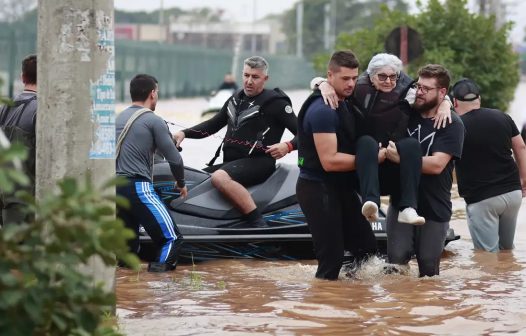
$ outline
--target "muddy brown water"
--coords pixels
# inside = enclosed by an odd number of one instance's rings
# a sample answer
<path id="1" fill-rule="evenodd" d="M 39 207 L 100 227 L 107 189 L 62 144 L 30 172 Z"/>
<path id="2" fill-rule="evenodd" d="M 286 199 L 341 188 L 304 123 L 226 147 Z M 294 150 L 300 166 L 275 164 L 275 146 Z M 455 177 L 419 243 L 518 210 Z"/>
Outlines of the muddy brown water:
<path id="1" fill-rule="evenodd" d="M 456 211 L 456 218 L 450 225 L 462 236 L 461 240 L 450 243 L 444 250 L 440 276 L 429 278 L 418 278 L 416 262 L 410 261 L 410 275 L 383 275 L 382 270 L 384 263 L 380 258 L 370 261 L 358 274 L 358 278 L 352 280 L 342 277 L 336 282 L 318 280 L 313 277 L 316 266 L 316 260 L 286 261 L 239 260 L 219 260 L 178 266 L 175 272 L 160 274 L 147 273 L 144 268 L 139 273 L 121 269 L 117 270 L 117 313 L 122 331 L 129 335 L 347 335 L 496 335 L 512 334 L 526 335 L 526 205 L 523 204 L 514 250 L 495 254 L 473 250 L 471 241 L 460 209 Z"/>
<path id="2" fill-rule="evenodd" d="M 410 275 L 383 275 L 384 262 L 380 259 L 371 260 L 358 274 L 357 279 L 342 279 L 333 282 L 314 279 L 316 260 L 286 261 L 238 260 L 219 260 L 178 266 L 175 272 L 160 274 L 146 273 L 145 267 L 138 273 L 123 269 L 117 269 L 117 312 L 121 331 L 128 335 L 509 335 L 526 335 L 526 201 L 523 202 L 517 228 L 514 250 L 495 254 L 473 250 L 471 241 L 464 217 L 463 200 L 454 198 L 454 218 L 450 225 L 462 237 L 445 248 L 442 259 L 440 276 L 429 278 L 418 278 L 416 261 L 410 261 Z M 184 111 L 186 107 L 197 111 L 207 103 L 203 100 L 182 100 L 175 104 L 180 111 L 164 110 L 165 118 L 173 118 L 184 126 L 189 126 L 198 120 L 198 114 Z M 185 162 L 200 166 L 209 159 L 202 151 L 214 153 L 218 139 L 209 139 L 212 144 L 203 142 L 188 142 L 182 154 Z M 307 95 L 301 92 L 299 99 Z M 526 91 L 525 83 L 520 90 Z"/>

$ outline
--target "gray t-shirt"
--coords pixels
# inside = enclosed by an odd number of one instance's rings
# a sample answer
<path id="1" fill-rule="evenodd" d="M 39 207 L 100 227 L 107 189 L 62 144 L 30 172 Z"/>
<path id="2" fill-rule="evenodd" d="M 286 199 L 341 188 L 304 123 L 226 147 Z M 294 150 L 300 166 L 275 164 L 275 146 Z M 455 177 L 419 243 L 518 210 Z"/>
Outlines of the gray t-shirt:
<path id="1" fill-rule="evenodd" d="M 162 154 L 169 163 L 172 174 L 180 187 L 184 186 L 184 166 L 182 158 L 173 142 L 171 134 L 166 123 L 163 119 L 152 112 L 149 112 L 142 115 L 134 121 L 122 143 L 119 156 L 116 160 L 116 173 L 120 176 L 145 178 L 151 181 L 152 177 L 153 157 L 156 149 Z M 119 114 L 116 119 L 116 139 L 118 139 L 128 120 L 136 111 L 142 108 L 141 106 L 133 105 Z"/>

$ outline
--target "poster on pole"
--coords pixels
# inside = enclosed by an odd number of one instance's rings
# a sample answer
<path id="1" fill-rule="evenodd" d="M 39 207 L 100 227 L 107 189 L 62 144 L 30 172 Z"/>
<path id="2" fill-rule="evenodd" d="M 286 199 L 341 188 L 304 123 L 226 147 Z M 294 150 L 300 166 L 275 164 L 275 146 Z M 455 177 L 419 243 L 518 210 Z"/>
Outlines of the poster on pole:
<path id="1" fill-rule="evenodd" d="M 97 81 L 91 84 L 92 110 L 92 120 L 94 132 L 93 139 L 89 155 L 89 159 L 113 159 L 115 154 L 115 90 L 114 41 L 113 21 L 111 16 L 107 15 L 104 11 L 97 11 L 95 16 L 97 33 L 97 52 L 106 53 L 108 57 L 107 65 L 105 71 Z"/>

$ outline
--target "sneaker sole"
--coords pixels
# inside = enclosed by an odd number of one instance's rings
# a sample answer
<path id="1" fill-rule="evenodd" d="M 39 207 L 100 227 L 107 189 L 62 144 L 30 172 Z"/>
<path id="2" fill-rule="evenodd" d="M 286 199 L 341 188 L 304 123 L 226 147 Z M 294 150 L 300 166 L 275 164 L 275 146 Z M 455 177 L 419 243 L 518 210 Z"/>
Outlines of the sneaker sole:
<path id="1" fill-rule="evenodd" d="M 398 221 L 400 223 L 408 224 L 411 225 L 420 226 L 425 224 L 425 219 L 421 220 L 413 221 L 415 222 L 401 221 L 399 218 Z"/>

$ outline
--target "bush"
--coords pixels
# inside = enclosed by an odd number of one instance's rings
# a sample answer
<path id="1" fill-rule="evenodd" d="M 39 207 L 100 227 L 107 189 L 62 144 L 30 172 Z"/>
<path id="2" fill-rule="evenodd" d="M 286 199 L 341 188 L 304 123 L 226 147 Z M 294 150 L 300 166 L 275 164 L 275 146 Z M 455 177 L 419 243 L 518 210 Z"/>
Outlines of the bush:
<path id="1" fill-rule="evenodd" d="M 124 201 L 103 193 L 105 189 L 115 187 L 116 179 L 99 189 L 92 186 L 88 177 L 82 184 L 69 177 L 58 184 L 58 193 L 46 196 L 37 206 L 31 196 L 17 194 L 28 202 L 28 214 L 37 214 L 36 220 L 18 225 L 8 225 L 0 230 L 0 330 L 3 335 L 119 335 L 113 326 L 104 326 L 107 316 L 113 314 L 115 303 L 115 295 L 104 290 L 103 285 L 99 283 L 94 284 L 92 276 L 80 271 L 80 265 L 87 264 L 91 258 L 100 258 L 106 266 L 115 265 L 116 257 L 138 267 L 138 259 L 128 252 L 126 240 L 135 234 L 124 227 L 121 221 L 115 219 L 115 203 Z M 9 190 L 15 184 L 27 184 L 27 177 L 4 163 L 9 159 L 22 153 L 20 148 L 0 149 L 0 189 Z"/>

